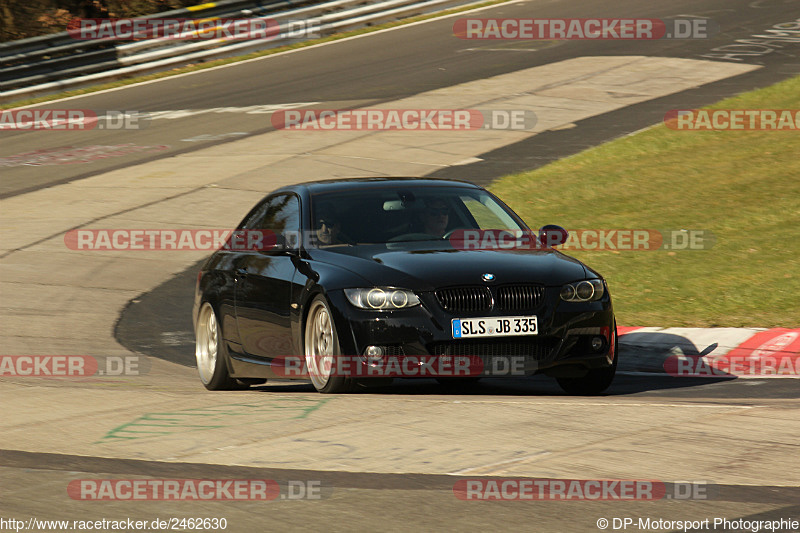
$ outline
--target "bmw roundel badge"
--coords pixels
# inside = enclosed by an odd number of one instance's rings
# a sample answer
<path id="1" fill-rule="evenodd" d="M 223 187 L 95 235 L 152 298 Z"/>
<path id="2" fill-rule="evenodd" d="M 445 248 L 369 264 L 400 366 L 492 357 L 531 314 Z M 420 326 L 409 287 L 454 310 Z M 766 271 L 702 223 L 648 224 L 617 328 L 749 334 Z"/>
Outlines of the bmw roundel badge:
<path id="1" fill-rule="evenodd" d="M 495 279 L 495 275 L 491 273 L 485 273 L 482 275 L 482 279 L 487 282 L 493 281 Z"/>

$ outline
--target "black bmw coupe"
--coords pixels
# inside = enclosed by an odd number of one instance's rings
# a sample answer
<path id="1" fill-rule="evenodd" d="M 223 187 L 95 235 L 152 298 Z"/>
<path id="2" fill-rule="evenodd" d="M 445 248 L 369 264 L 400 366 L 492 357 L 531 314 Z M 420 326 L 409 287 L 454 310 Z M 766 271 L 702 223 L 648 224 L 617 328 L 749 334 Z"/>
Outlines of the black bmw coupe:
<path id="1" fill-rule="evenodd" d="M 461 181 L 412 178 L 368 178 L 308 182 L 275 190 L 254 207 L 225 245 L 206 261 L 198 274 L 193 311 L 198 372 L 205 387 L 211 390 L 244 388 L 271 378 L 309 379 L 320 393 L 337 393 L 399 377 L 434 377 L 445 386 L 467 386 L 484 377 L 544 374 L 554 377 L 569 394 L 597 394 L 609 388 L 617 368 L 617 334 L 611 299 L 604 278 L 583 264 L 551 247 L 565 242 L 566 231 L 555 225 L 532 231 L 508 206 L 483 188 Z"/>

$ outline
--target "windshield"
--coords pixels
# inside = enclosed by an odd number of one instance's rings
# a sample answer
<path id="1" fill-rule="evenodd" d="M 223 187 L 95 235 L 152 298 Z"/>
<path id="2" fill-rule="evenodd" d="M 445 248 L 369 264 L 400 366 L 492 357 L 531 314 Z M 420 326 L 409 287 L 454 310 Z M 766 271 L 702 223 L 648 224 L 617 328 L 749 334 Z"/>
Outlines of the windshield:
<path id="1" fill-rule="evenodd" d="M 404 187 L 400 186 L 357 191 L 344 191 L 329 193 L 319 193 L 311 197 L 312 217 L 312 226 L 320 246 L 343 244 L 371 244 L 446 239 L 456 229 L 501 229 L 514 231 L 524 229 L 507 210 L 484 190 L 450 187 Z"/>

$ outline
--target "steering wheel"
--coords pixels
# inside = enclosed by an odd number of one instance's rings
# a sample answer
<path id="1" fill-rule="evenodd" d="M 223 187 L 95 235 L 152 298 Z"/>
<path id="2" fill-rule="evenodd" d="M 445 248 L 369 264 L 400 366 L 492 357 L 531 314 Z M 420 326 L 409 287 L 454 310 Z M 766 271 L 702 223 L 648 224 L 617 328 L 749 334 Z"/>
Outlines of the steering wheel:
<path id="1" fill-rule="evenodd" d="M 350 237 L 340 232 L 337 236 L 337 238 L 340 242 L 342 244 L 346 244 L 352 246 L 356 244 L 356 241 Z"/>
<path id="2" fill-rule="evenodd" d="M 444 234 L 441 238 L 444 239 L 450 239 L 456 231 L 463 231 L 471 229 L 475 229 L 473 228 L 465 228 L 461 227 L 459 228 L 455 228 Z"/>

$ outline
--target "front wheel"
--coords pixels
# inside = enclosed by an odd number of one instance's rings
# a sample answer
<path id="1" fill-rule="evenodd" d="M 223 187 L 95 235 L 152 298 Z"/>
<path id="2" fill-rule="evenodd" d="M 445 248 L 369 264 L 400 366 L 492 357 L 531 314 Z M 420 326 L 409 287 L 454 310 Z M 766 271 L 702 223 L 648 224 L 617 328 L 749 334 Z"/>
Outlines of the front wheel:
<path id="1" fill-rule="evenodd" d="M 585 376 L 578 378 L 557 378 L 557 381 L 562 390 L 571 395 L 582 395 L 586 396 L 597 395 L 605 391 L 613 382 L 618 364 L 618 342 L 616 328 L 615 324 L 613 335 L 614 335 L 614 356 L 612 365 L 608 367 L 590 369 Z"/>
<path id="2" fill-rule="evenodd" d="M 203 385 L 209 390 L 236 390 L 245 388 L 249 385 L 240 383 L 229 375 L 227 364 L 227 352 L 215 311 L 209 302 L 202 304 L 199 314 L 196 330 L 196 357 L 198 372 Z"/>
<path id="3" fill-rule="evenodd" d="M 319 393 L 339 393 L 349 391 L 352 385 L 352 380 L 345 376 L 338 375 L 337 362 L 340 355 L 340 347 L 336 330 L 332 315 L 324 296 L 318 295 L 313 300 L 310 306 L 306 321 L 304 340 L 304 349 L 306 366 L 313 385 Z"/>

